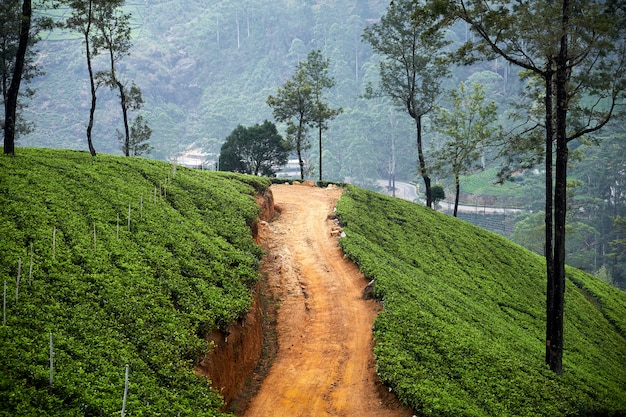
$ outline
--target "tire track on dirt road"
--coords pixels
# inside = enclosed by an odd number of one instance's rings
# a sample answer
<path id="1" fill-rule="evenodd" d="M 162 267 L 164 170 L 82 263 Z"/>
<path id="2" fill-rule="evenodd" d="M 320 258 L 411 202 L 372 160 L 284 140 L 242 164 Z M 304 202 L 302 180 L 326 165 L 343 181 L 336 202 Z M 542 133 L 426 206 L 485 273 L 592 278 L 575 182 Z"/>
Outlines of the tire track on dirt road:
<path id="1" fill-rule="evenodd" d="M 269 287 L 280 299 L 277 322 L 278 352 L 270 370 L 255 397 L 251 400 L 244 417 L 353 416 L 400 417 L 412 416 L 411 411 L 403 407 L 378 383 L 372 351 L 372 325 L 377 309 L 377 302 L 363 299 L 362 292 L 367 283 L 354 264 L 345 259 L 335 237 L 330 236 L 332 223 L 328 218 L 341 194 L 340 189 L 323 189 L 299 185 L 275 185 L 270 188 L 281 214 L 277 220 L 261 228 L 261 239 L 267 251 L 264 262 Z"/>

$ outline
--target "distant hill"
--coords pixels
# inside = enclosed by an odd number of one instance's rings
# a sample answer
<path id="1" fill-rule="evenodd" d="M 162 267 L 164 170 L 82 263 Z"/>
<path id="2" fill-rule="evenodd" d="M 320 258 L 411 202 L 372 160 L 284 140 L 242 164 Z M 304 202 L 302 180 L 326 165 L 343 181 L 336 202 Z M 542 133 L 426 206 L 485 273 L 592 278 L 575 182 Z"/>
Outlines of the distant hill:
<path id="1" fill-rule="evenodd" d="M 396 178 L 408 180 L 414 179 L 417 158 L 414 125 L 406 112 L 397 109 L 386 99 L 371 100 L 362 97 L 368 84 L 377 84 L 379 58 L 361 38 L 364 28 L 381 18 L 389 5 L 389 0 L 359 0 L 315 1 L 210 0 L 204 1 L 170 0 L 125 1 L 125 10 L 133 15 L 133 46 L 128 57 L 121 60 L 118 75 L 125 82 L 135 81 L 142 91 L 145 103 L 141 113 L 153 129 L 151 158 L 168 160 L 191 148 L 201 148 L 213 162 L 225 138 L 240 124 L 246 126 L 272 119 L 272 113 L 265 100 L 294 73 L 297 64 L 313 49 L 320 49 L 324 57 L 330 60 L 330 74 L 335 80 L 335 86 L 327 95 L 331 107 L 342 107 L 345 111 L 331 123 L 325 136 L 324 178 L 342 182 L 347 177 L 362 184 L 385 175 L 392 157 L 391 140 L 395 140 Z M 85 150 L 90 101 L 86 63 L 80 36 L 56 30 L 42 35 L 42 41 L 37 44 L 37 64 L 44 74 L 34 79 L 30 86 L 36 90 L 23 116 L 35 124 L 35 131 L 19 139 L 19 146 L 59 148 Z M 121 112 L 115 94 L 101 86 L 98 93 L 93 139 L 97 151 L 110 154 L 121 153 L 116 131 L 122 128 Z M 518 82 L 515 76 L 504 78 L 509 70 L 506 65 L 489 72 L 496 79 L 494 96 L 500 97 L 502 88 L 514 89 Z M 488 62 L 474 67 L 454 70 L 460 80 L 491 67 Z M 314 179 L 318 160 L 317 147 L 313 146 L 308 154 Z M 60 18 L 68 15 L 68 9 L 35 11 Z M 94 59 L 95 70 L 109 68 L 105 55 Z M 280 133 L 285 134 L 285 125 L 279 125 Z M 460 28 L 459 39 L 464 36 L 465 28 Z"/>
<path id="2" fill-rule="evenodd" d="M 0 416 L 109 416 L 119 414 L 122 406 L 125 365 L 129 365 L 128 415 L 158 415 L 207 416 L 218 416 L 222 401 L 203 378 L 195 377 L 191 367 L 209 348 L 204 338 L 212 329 L 223 329 L 249 310 L 251 299 L 250 288 L 256 283 L 261 252 L 252 239 L 250 226 L 257 221 L 258 209 L 252 195 L 270 185 L 266 179 L 187 169 L 152 160 L 101 155 L 93 158 L 86 152 L 18 148 L 16 157 L 0 156 L 0 285 L 4 285 L 6 311 L 0 326 Z M 52 387 L 50 383 L 50 349 L 53 353 Z"/>
<path id="3" fill-rule="evenodd" d="M 543 259 L 498 235 L 418 205 L 350 186 L 339 202 L 337 212 L 347 237 L 340 240 L 342 248 L 368 278 L 373 280 L 374 294 L 385 306 L 374 325 L 378 375 L 421 416 L 626 416 L 626 294 L 579 270 L 568 269 L 565 317 L 564 376 L 558 377 L 544 364 L 545 346 L 545 264 Z"/>

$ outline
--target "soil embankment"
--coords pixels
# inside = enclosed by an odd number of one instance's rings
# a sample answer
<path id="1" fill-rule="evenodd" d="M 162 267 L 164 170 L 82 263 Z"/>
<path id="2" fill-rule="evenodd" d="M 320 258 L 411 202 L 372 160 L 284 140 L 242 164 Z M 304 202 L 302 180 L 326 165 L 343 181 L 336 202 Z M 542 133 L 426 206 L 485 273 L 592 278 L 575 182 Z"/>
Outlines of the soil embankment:
<path id="1" fill-rule="evenodd" d="M 260 225 L 259 238 L 267 251 L 264 263 L 267 284 L 279 303 L 276 332 L 279 348 L 271 368 L 255 397 L 250 401 L 244 417 L 352 416 L 403 417 L 412 415 L 411 411 L 403 407 L 378 383 L 372 352 L 373 345 L 371 327 L 378 308 L 375 301 L 363 299 L 362 292 L 367 283 L 356 266 L 346 259 L 337 244 L 336 237 L 331 236 L 332 221 L 328 220 L 342 191 L 338 189 L 323 189 L 298 185 L 274 185 L 272 189 L 274 200 L 281 214 L 277 221 Z"/>
<path id="2" fill-rule="evenodd" d="M 264 283 L 258 283 L 253 292 L 253 301 L 250 311 L 241 321 L 230 326 L 226 332 L 215 330 L 209 335 L 208 340 L 212 345 L 211 349 L 195 368 L 196 372 L 209 378 L 213 388 L 221 393 L 228 409 L 245 387 L 247 382 L 257 367 L 262 354 L 264 339 L 264 308 L 262 292 L 266 289 Z M 273 195 L 270 189 L 263 196 L 257 196 L 257 204 L 261 210 L 259 216 L 262 221 L 269 221 L 275 216 Z M 257 243 L 261 243 L 261 237 L 259 233 L 259 223 L 252 226 L 252 232 Z"/>

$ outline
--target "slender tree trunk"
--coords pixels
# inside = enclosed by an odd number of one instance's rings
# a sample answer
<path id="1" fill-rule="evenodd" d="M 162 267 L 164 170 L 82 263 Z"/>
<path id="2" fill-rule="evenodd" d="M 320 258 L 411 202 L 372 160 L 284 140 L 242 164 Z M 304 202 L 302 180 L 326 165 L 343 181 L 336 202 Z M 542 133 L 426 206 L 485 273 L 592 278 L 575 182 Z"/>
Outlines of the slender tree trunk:
<path id="1" fill-rule="evenodd" d="M 426 167 L 424 154 L 423 150 L 422 129 L 422 123 L 421 116 L 417 116 L 414 118 L 416 123 L 417 144 L 419 164 L 419 171 L 423 179 L 425 184 L 426 200 L 426 205 L 431 208 L 433 207 L 432 201 L 431 184 L 431 180 L 428 174 Z"/>
<path id="2" fill-rule="evenodd" d="M 128 119 L 128 106 L 126 102 L 126 97 L 122 83 L 116 80 L 115 81 L 119 90 L 120 98 L 120 102 L 123 115 L 123 119 L 125 134 L 125 139 L 124 146 L 125 156 L 130 156 L 130 133 Z"/>
<path id="3" fill-rule="evenodd" d="M 548 365 L 550 363 L 551 347 L 551 342 L 553 330 L 554 303 L 553 240 L 553 160 L 552 155 L 553 151 L 554 129 L 553 104 L 553 72 L 549 68 L 545 76 L 545 88 L 546 92 L 545 99 L 545 122 L 546 126 L 545 155 L 545 242 L 544 253 L 546 261 L 547 290 L 546 293 L 546 351 L 545 360 Z M 553 65 L 550 61 L 548 65 Z"/>
<path id="4" fill-rule="evenodd" d="M 92 132 L 94 121 L 94 116 L 96 108 L 97 97 L 96 96 L 96 86 L 94 78 L 94 74 L 92 66 L 90 44 L 89 39 L 92 15 L 92 3 L 90 0 L 89 5 L 87 27 L 84 33 L 87 63 L 90 81 L 91 98 L 90 115 L 89 122 L 87 128 L 87 138 L 89 150 L 92 156 L 96 156 L 96 152 L 92 140 Z"/>
<path id="5" fill-rule="evenodd" d="M 561 38 L 559 54 L 556 59 L 556 150 L 554 208 L 554 276 L 553 283 L 554 299 L 553 326 L 551 330 L 549 358 L 549 366 L 557 375 L 562 375 L 564 297 L 565 289 L 565 233 L 567 202 L 567 166 L 568 160 L 567 127 L 567 111 L 568 105 L 567 86 L 569 78 L 568 67 L 568 38 L 565 33 Z M 569 10 L 569 0 L 563 0 L 562 24 L 565 32 L 568 24 Z"/>
<path id="6" fill-rule="evenodd" d="M 318 123 L 319 143 L 319 180 L 321 183 L 322 179 L 322 123 L 320 122 Z"/>
<path id="7" fill-rule="evenodd" d="M 296 141 L 296 149 L 299 161 L 300 171 L 301 180 L 304 180 L 304 161 L 302 155 L 302 148 L 304 137 L 304 128 L 301 116 L 299 123 Z"/>
<path id="8" fill-rule="evenodd" d="M 126 102 L 126 96 L 123 85 L 116 77 L 114 53 L 112 44 L 114 39 L 107 37 L 103 30 L 103 34 L 108 44 L 110 65 L 111 69 L 111 80 L 118 87 L 121 108 L 123 116 L 124 130 L 125 135 L 123 148 L 125 156 L 130 156 L 130 133 L 128 119 L 128 106 Z"/>
<path id="9" fill-rule="evenodd" d="M 20 86 L 25 62 L 25 58 L 28 45 L 32 11 L 31 0 L 23 0 L 22 17 L 20 29 L 20 36 L 13 74 L 6 98 L 5 105 L 4 145 L 4 154 L 15 155 L 15 136 L 16 128 L 17 106 Z"/>
<path id="10" fill-rule="evenodd" d="M 455 174 L 455 202 L 453 214 L 454 217 L 457 217 L 460 194 L 460 179 L 458 174 Z"/>

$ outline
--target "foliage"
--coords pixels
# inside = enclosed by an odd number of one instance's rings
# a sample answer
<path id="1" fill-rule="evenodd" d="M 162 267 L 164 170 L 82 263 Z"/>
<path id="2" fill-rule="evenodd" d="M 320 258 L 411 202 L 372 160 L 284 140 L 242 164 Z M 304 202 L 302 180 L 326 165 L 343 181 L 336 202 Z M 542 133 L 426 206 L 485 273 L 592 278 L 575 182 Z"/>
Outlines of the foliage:
<path id="1" fill-rule="evenodd" d="M 322 132 L 328 129 L 328 121 L 332 120 L 343 111 L 341 108 L 335 109 L 331 108 L 324 100 L 324 90 L 330 89 L 335 85 L 335 81 L 328 73 L 330 63 L 328 59 L 324 59 L 320 50 L 312 50 L 307 56 L 307 60 L 301 64 L 312 88 L 311 92 L 312 96 L 312 102 L 311 127 L 317 128 L 318 132 L 319 154 L 319 181 L 322 181 L 323 175 L 323 160 Z"/>
<path id="2" fill-rule="evenodd" d="M 132 156 L 143 156 L 152 152 L 153 146 L 148 143 L 152 134 L 152 130 L 144 119 L 142 115 L 138 115 L 134 119 L 130 129 L 128 148 L 123 134 L 118 129 L 118 140 L 122 143 L 122 147 L 125 155 Z"/>
<path id="3" fill-rule="evenodd" d="M 445 200 L 446 196 L 445 195 L 445 191 L 443 186 L 439 184 L 434 184 L 431 190 L 433 202 L 435 205 L 440 201 Z"/>
<path id="4" fill-rule="evenodd" d="M 374 323 L 375 349 L 378 375 L 420 416 L 448 416 L 623 415 L 626 411 L 626 294 L 578 270 L 568 269 L 568 289 L 566 296 L 564 375 L 558 378 L 544 363 L 545 345 L 545 264 L 542 258 L 492 233 L 417 205 L 349 186 L 336 207 L 347 237 L 340 239 L 340 244 L 350 259 L 354 260 L 366 277 L 374 280 L 374 292 L 385 308 Z"/>
<path id="5" fill-rule="evenodd" d="M 16 280 L 20 258 L 22 278 L 18 297 L 7 299 L 7 325 L 1 327 L 0 416 L 50 416 L 113 415 L 121 409 L 125 365 L 130 364 L 130 384 L 126 415 L 218 416 L 222 402 L 216 392 L 209 389 L 210 382 L 193 374 L 192 366 L 209 348 L 204 338 L 211 329 L 224 328 L 247 313 L 261 253 L 249 231 L 258 213 L 253 194 L 269 186 L 269 181 L 259 178 L 191 170 L 156 161 L 100 155 L 94 158 L 84 152 L 20 148 L 17 156 L 0 158 L 0 283 L 6 281 L 10 294 L 16 294 Z M 50 331 L 54 340 L 54 384 L 49 388 L 48 343 Z M 29 271 L 32 258 L 32 277 Z"/>
<path id="6" fill-rule="evenodd" d="M 231 171 L 255 175 L 274 176 L 279 167 L 286 164 L 291 147 L 278 133 L 275 125 L 267 120 L 262 124 L 253 126 L 247 128 L 240 125 L 227 137 L 226 141 L 222 146 L 219 161 L 219 170 L 224 171 Z"/>
<path id="7" fill-rule="evenodd" d="M 483 87 L 476 83 L 472 84 L 471 91 L 466 91 L 465 83 L 461 82 L 457 90 L 450 90 L 448 99 L 451 109 L 436 107 L 434 120 L 435 130 L 443 134 L 447 139 L 436 152 L 436 160 L 435 164 L 442 172 L 451 174 L 454 179 L 455 189 L 454 217 L 457 213 L 460 191 L 460 176 L 472 173 L 476 168 L 481 168 L 480 159 L 485 155 L 485 149 L 494 139 L 497 129 L 494 125 L 497 115 L 497 108 L 493 101 L 485 105 L 485 95 Z"/>
<path id="8" fill-rule="evenodd" d="M 365 29 L 363 37 L 375 51 L 383 56 L 379 68 L 381 93 L 388 96 L 398 108 L 406 110 L 415 123 L 418 155 L 418 172 L 424 180 L 427 206 L 432 206 L 430 167 L 425 161 L 422 134 L 422 118 L 433 110 L 441 92 L 442 81 L 449 73 L 448 64 L 443 58 L 445 46 L 449 43 L 444 39 L 443 33 L 437 30 L 427 31 L 430 23 L 426 20 L 414 20 L 413 16 L 414 10 L 423 7 L 410 0 L 398 0 L 390 4 L 385 15 L 382 16 L 380 21 Z"/>

